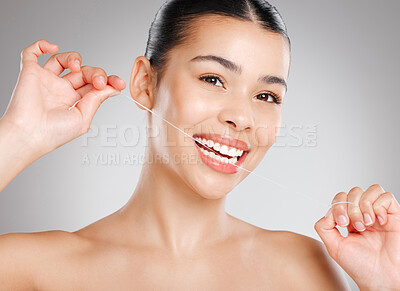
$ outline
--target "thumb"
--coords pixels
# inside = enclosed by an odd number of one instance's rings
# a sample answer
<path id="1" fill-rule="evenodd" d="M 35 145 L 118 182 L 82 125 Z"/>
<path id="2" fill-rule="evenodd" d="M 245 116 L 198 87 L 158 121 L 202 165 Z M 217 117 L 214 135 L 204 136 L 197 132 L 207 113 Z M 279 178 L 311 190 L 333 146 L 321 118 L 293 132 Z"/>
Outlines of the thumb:
<path id="1" fill-rule="evenodd" d="M 325 245 L 330 256 L 335 260 L 337 259 L 337 255 L 339 248 L 340 244 L 344 238 L 336 227 L 336 223 L 331 208 L 326 215 L 326 216 L 322 218 L 315 223 L 314 228 L 318 234 Z"/>
<path id="2" fill-rule="evenodd" d="M 109 98 L 120 94 L 120 91 L 116 90 L 112 86 L 107 85 L 106 89 L 98 90 L 94 88 L 84 95 L 76 105 L 81 113 L 83 118 L 83 122 L 86 128 L 89 128 L 95 114 L 100 106 L 105 100 Z"/>

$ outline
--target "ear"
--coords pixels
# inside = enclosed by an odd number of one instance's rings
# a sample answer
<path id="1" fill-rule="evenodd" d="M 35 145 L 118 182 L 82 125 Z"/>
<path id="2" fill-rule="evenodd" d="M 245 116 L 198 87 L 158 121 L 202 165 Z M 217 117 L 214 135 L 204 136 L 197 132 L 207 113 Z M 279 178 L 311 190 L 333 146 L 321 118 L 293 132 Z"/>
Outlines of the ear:
<path id="1" fill-rule="evenodd" d="M 132 69 L 129 86 L 131 97 L 138 102 L 143 105 L 152 110 L 154 100 L 154 96 L 155 74 L 151 66 L 150 62 L 147 58 L 143 56 L 138 56 L 135 61 Z M 147 110 L 142 107 L 137 104 L 138 107 L 143 110 Z"/>

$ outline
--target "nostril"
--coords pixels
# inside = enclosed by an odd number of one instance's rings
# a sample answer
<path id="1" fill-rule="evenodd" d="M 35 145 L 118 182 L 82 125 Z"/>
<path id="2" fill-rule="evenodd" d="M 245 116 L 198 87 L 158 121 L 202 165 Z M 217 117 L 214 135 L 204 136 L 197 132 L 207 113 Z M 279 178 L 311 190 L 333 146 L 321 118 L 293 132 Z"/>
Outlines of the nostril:
<path id="1" fill-rule="evenodd" d="M 231 121 L 225 121 L 230 124 L 231 124 L 235 127 L 236 127 L 235 123 Z"/>

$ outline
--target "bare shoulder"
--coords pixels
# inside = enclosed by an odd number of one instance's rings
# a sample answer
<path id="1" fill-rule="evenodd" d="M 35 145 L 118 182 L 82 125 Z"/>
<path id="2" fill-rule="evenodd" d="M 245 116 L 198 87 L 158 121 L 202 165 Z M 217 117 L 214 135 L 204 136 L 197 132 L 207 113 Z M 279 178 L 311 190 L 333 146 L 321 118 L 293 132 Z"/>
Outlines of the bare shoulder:
<path id="1" fill-rule="evenodd" d="M 28 233 L 11 233 L 0 235 L 0 252 L 4 255 L 12 253 L 17 253 L 25 258 L 30 258 L 34 259 L 38 257 L 42 260 L 48 257 L 53 257 L 57 254 L 67 254 L 75 250 L 81 250 L 85 245 L 89 247 L 90 242 L 74 233 L 60 230 L 52 230 L 50 231 Z"/>
<path id="2" fill-rule="evenodd" d="M 275 231 L 259 229 L 256 237 L 257 237 L 255 244 L 256 251 L 260 256 L 260 260 L 270 260 L 266 263 L 260 262 L 260 265 L 267 269 L 271 267 L 271 257 L 274 264 L 274 268 L 279 269 L 282 277 L 286 279 L 288 284 L 293 284 L 293 288 L 300 291 L 304 285 L 304 290 L 349 290 L 348 284 L 341 269 L 328 254 L 325 247 L 322 242 L 307 236 L 288 231 Z"/>
<path id="3" fill-rule="evenodd" d="M 38 278 L 44 274 L 52 268 L 55 268 L 57 264 L 63 264 L 72 253 L 77 250 L 82 250 L 84 244 L 82 239 L 70 232 L 54 230 L 55 231 L 49 231 L 30 233 L 11 233 L 0 235 L 0 275 L 0 285 L 7 290 L 24 289 L 33 289 L 36 285 Z"/>

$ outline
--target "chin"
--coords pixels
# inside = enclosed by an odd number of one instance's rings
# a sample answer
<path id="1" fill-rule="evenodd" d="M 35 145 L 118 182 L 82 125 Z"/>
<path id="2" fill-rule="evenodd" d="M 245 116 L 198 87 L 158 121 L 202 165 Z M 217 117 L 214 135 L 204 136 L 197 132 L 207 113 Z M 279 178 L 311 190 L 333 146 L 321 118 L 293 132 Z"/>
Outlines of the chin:
<path id="1" fill-rule="evenodd" d="M 195 179 L 193 187 L 198 194 L 200 196 L 205 199 L 214 200 L 223 198 L 228 194 L 237 186 L 237 183 L 233 181 L 228 181 L 225 179 L 219 179 L 215 177 L 208 176 L 199 176 L 195 177 L 191 177 Z"/>
<path id="2" fill-rule="evenodd" d="M 225 191 L 219 192 L 218 192 L 214 190 L 210 190 L 208 193 L 200 192 L 197 193 L 203 198 L 209 200 L 218 200 L 223 198 L 230 192 L 223 192 Z"/>

